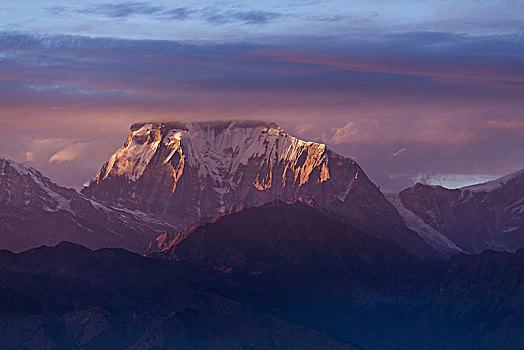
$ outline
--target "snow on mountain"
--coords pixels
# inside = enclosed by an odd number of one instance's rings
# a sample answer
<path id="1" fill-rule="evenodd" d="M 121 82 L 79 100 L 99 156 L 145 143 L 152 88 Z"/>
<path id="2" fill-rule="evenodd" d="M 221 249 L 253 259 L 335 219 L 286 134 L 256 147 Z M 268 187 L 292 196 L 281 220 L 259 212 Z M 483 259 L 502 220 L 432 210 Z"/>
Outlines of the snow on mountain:
<path id="1" fill-rule="evenodd" d="M 398 193 L 388 193 L 384 195 L 396 208 L 406 224 L 410 229 L 418 233 L 426 242 L 437 250 L 452 253 L 462 252 L 463 250 L 447 237 L 436 230 L 427 224 L 413 212 L 408 209 L 403 205 Z"/>
<path id="2" fill-rule="evenodd" d="M 497 189 L 505 185 L 509 181 L 515 178 L 524 174 L 524 168 L 515 172 L 494 180 L 479 184 L 472 185 L 459 188 L 462 190 L 466 190 L 474 192 L 489 192 Z"/>
<path id="3" fill-rule="evenodd" d="M 453 190 L 438 186 L 427 186 L 420 183 L 399 193 L 399 195 L 403 206 L 415 214 L 426 224 L 455 243 L 458 247 L 467 252 L 480 252 L 487 249 L 514 251 L 524 246 L 524 171 L 522 170 L 493 181 Z"/>
<path id="4" fill-rule="evenodd" d="M 406 227 L 394 207 L 390 204 L 353 159 L 341 156 L 329 150 L 324 144 L 304 141 L 290 135 L 273 123 L 255 121 L 224 122 L 166 123 L 141 123 L 132 125 L 129 135 L 123 147 L 115 152 L 103 166 L 100 172 L 82 193 L 91 198 L 114 207 L 137 210 L 158 215 L 175 224 L 192 224 L 205 217 L 219 213 L 238 203 L 244 203 L 248 206 L 258 206 L 273 200 L 292 201 L 302 197 L 311 197 L 321 206 L 346 218 L 354 225 L 366 232 L 406 243 L 411 241 L 410 248 L 419 251 L 430 249 L 417 235 Z"/>
<path id="5" fill-rule="evenodd" d="M 291 136 L 273 124 L 247 122 L 235 123 L 209 122 L 211 123 L 194 123 L 167 125 L 150 124 L 138 125 L 138 129 L 131 131 L 126 145 L 112 156 L 104 169 L 103 180 L 110 175 L 124 176 L 131 181 L 137 181 L 142 175 L 158 148 L 161 142 L 169 151 L 162 160 L 162 164 L 167 164 L 178 151 L 183 151 L 189 166 L 197 169 L 200 177 L 210 177 L 216 190 L 222 187 L 234 187 L 238 184 L 231 181 L 241 165 L 248 165 L 250 159 L 260 159 L 260 164 L 267 164 L 269 168 L 282 161 L 294 161 L 304 154 L 309 158 L 305 165 L 296 172 L 294 178 L 301 186 L 308 180 L 313 168 L 325 160 L 325 145 L 312 142 L 306 142 Z M 254 185 L 261 190 L 271 185 L 271 179 L 259 179 Z M 326 171 L 322 172 L 321 181 L 327 180 L 330 174 Z M 167 131 L 161 138 L 157 134 L 163 126 Z"/>
<path id="6" fill-rule="evenodd" d="M 71 197 L 71 192 L 67 190 L 65 191 L 58 190 L 57 186 L 35 169 L 25 165 L 13 161 L 0 156 L 0 179 L 2 186 L 1 204 L 6 205 L 11 205 L 20 206 L 26 208 L 31 208 L 33 204 L 38 201 L 37 205 L 41 205 L 41 208 L 46 211 L 54 212 L 62 210 L 72 212 L 70 205 Z M 24 188 L 15 188 L 20 184 L 15 181 L 24 179 Z"/>
<path id="7" fill-rule="evenodd" d="M 9 177 L 9 168 L 15 171 L 19 176 L 28 178 L 32 181 L 42 190 L 44 195 L 39 198 L 41 199 L 46 199 L 46 203 L 42 208 L 46 211 L 50 211 L 50 212 L 62 210 L 71 211 L 69 204 L 70 200 L 65 195 L 62 195 L 53 190 L 53 185 L 50 180 L 44 177 L 35 169 L 20 163 L 15 162 L 3 157 L 0 157 L 0 176 L 5 180 L 3 190 L 7 192 L 7 196 L 2 196 L 2 202 L 8 204 L 15 199 L 12 195 L 12 183 Z M 27 208 L 31 203 L 31 198 L 33 194 L 28 186 L 19 201 L 23 199 L 24 204 Z"/>
<path id="8" fill-rule="evenodd" d="M 327 166 L 328 158 L 325 145 L 312 142 L 305 142 L 289 135 L 274 124 L 258 122 L 209 122 L 207 123 L 150 123 L 133 125 L 125 145 L 110 157 L 100 173 L 90 184 L 90 188 L 108 179 L 122 177 L 133 185 L 140 181 L 147 168 L 156 168 L 165 166 L 171 170 L 172 193 L 174 193 L 181 177 L 185 172 L 189 172 L 196 177 L 196 182 L 202 185 L 199 190 L 210 189 L 214 197 L 218 198 L 219 209 L 225 211 L 228 194 L 237 190 L 244 184 L 245 168 L 256 164 L 256 176 L 248 184 L 260 192 L 270 188 L 277 182 L 277 186 L 283 187 L 296 185 L 300 187 L 310 180 L 322 183 L 330 178 L 329 171 Z M 273 179 L 273 169 L 279 164 L 286 164 L 279 179 Z M 339 197 L 343 198 L 350 185 L 340 190 Z M 319 174 L 312 174 L 318 168 Z"/>
<path id="9" fill-rule="evenodd" d="M 120 210 L 116 210 L 79 194 L 74 190 L 58 186 L 35 169 L 5 158 L 0 158 L 0 248 L 18 251 L 35 247 L 45 244 L 55 244 L 65 239 L 86 245 L 91 248 L 114 247 L 125 247 L 131 250 L 141 252 L 150 239 L 163 231 L 176 229 L 176 226 L 166 224 L 152 217 L 140 213 L 130 214 Z"/>

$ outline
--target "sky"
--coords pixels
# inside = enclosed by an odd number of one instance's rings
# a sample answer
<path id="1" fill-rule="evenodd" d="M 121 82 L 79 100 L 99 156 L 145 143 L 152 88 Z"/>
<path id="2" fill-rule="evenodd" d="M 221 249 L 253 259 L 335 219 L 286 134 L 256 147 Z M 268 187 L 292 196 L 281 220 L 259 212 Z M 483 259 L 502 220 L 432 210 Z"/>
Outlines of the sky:
<path id="1" fill-rule="evenodd" d="M 104 162 L 126 139 L 130 124 L 141 121 L 259 119 L 275 122 L 292 135 L 324 143 L 335 152 L 355 158 L 371 179 L 385 191 L 398 191 L 419 182 L 455 187 L 486 181 L 524 168 L 524 1 L 453 0 L 277 1 L 119 1 L 3 0 L 0 4 L 0 155 L 31 165 L 61 185 L 78 188 L 94 177 Z"/>

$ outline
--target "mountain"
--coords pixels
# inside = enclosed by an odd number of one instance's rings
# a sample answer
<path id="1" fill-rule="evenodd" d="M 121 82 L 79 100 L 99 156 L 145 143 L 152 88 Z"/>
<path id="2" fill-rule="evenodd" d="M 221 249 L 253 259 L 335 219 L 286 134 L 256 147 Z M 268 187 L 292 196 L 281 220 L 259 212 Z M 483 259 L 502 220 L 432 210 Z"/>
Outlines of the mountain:
<path id="1" fill-rule="evenodd" d="M 52 245 L 64 240 L 74 241 L 91 248 L 112 247 L 123 247 L 133 251 L 141 252 L 152 238 L 167 230 L 175 230 L 175 227 L 139 213 L 131 213 L 114 209 L 78 194 L 75 190 L 58 186 L 35 169 L 4 158 L 0 158 L 0 247 L 16 251 L 24 250 L 45 244 Z"/>
<path id="2" fill-rule="evenodd" d="M 424 185 L 420 183 L 399 193 L 398 197 L 402 207 L 416 216 L 439 235 L 448 243 L 451 248 L 457 247 L 461 250 L 467 252 L 480 252 L 487 249 L 514 251 L 524 246 L 524 169 L 499 179 L 482 184 L 455 189 L 449 189 L 439 186 Z"/>
<path id="3" fill-rule="evenodd" d="M 299 203 L 287 204 L 275 202 L 260 208 L 249 208 L 224 215 L 214 222 L 203 223 L 199 236 L 207 238 L 218 235 L 209 245 L 208 257 L 198 257 L 202 250 L 180 255 L 180 261 L 145 257 L 120 249 L 90 250 L 78 245 L 64 242 L 54 247 L 41 247 L 17 254 L 0 250 L 0 345 L 3 349 L 26 348 L 32 349 L 63 348 L 99 349 L 240 348 L 265 349 L 327 348 L 356 349 L 356 343 L 367 349 L 521 349 L 524 345 L 524 308 L 524 248 L 514 253 L 487 251 L 478 255 L 457 254 L 450 259 L 421 260 L 391 242 L 364 234 L 353 228 L 345 228 L 339 233 L 316 226 L 307 231 L 302 227 L 292 230 L 299 216 L 310 215 L 333 228 L 342 228 L 340 221 L 320 209 Z M 241 230 L 228 234 L 225 226 L 246 227 L 246 220 L 255 220 L 258 225 L 263 218 L 284 222 L 287 216 L 292 222 L 281 236 L 271 228 L 250 225 L 249 235 L 238 236 Z M 249 246 L 251 234 L 262 240 L 258 254 Z M 228 266 L 214 266 L 237 249 Z M 252 271 L 252 264 L 263 264 L 264 271 Z M 209 248 L 220 241 L 215 252 Z M 246 258 L 242 257 L 242 251 L 251 254 Z M 333 243 L 345 244 L 338 249 Z"/>
<path id="4" fill-rule="evenodd" d="M 258 207 L 236 208 L 227 213 L 188 227 L 181 231 L 173 234 L 162 235 L 155 243 L 160 243 L 160 253 L 151 248 L 150 255 L 160 258 L 186 262 L 196 266 L 205 266 L 226 273 L 237 271 L 250 275 L 277 274 L 281 271 L 293 270 L 295 274 L 320 276 L 328 280 L 336 280 L 330 273 L 335 272 L 339 283 L 367 278 L 361 272 L 370 265 L 382 266 L 380 273 L 387 274 L 393 269 L 404 269 L 416 259 L 394 242 L 369 235 L 349 225 L 341 218 L 323 210 L 310 201 L 298 201 L 288 204 L 277 200 Z M 379 284 L 385 281 L 376 280 Z"/>
<path id="5" fill-rule="evenodd" d="M 259 207 L 237 207 L 224 214 L 210 218 L 177 233 L 165 235 L 156 242 L 161 249 L 149 255 L 155 258 L 214 269 L 231 285 L 225 287 L 219 283 L 213 283 L 213 288 L 221 293 L 270 311 L 273 315 L 286 321 L 318 329 L 346 341 L 351 340 L 369 349 L 437 349 L 444 348 L 463 349 L 520 348 L 524 343 L 522 324 L 524 289 L 521 269 L 524 265 L 524 248 L 515 254 L 487 251 L 480 255 L 456 254 L 449 259 L 424 260 L 412 255 L 393 242 L 368 235 L 349 225 L 339 217 L 318 207 L 311 200 L 288 203 L 274 201 Z"/>
<path id="6" fill-rule="evenodd" d="M 243 203 L 249 206 L 258 206 L 277 199 L 286 202 L 295 200 L 302 196 L 310 197 L 320 206 L 347 219 L 351 224 L 367 233 L 393 240 L 415 253 L 423 255 L 433 254 L 434 250 L 412 231 L 407 228 L 398 213 L 353 159 L 341 156 L 329 150 L 324 144 L 303 141 L 291 136 L 273 123 L 250 122 L 150 123 L 133 124 L 125 144 L 103 165 L 100 172 L 82 192 L 86 196 L 114 207 L 141 211 L 158 215 L 176 225 L 185 226 L 221 212 L 238 203 Z"/>
<path id="7" fill-rule="evenodd" d="M 0 348 L 5 349 L 189 349 L 286 349 L 313 346 L 317 348 L 358 349 L 356 345 L 338 340 L 321 331 L 283 321 L 266 313 L 259 312 L 253 306 L 216 292 L 211 286 L 216 286 L 218 272 L 195 269 L 184 264 L 151 259 L 120 249 L 105 249 L 93 251 L 72 243 L 63 242 L 54 247 L 41 247 L 17 254 L 0 250 L 0 299 Z"/>
<path id="8" fill-rule="evenodd" d="M 236 300 L 241 300 L 286 321 L 318 329 L 346 341 L 350 340 L 370 349 L 431 349 L 450 348 L 459 349 L 504 347 L 517 349 L 524 344 L 524 339 L 518 335 L 522 330 L 524 287 L 521 280 L 524 263 L 524 249 L 515 254 L 488 251 L 480 255 L 456 254 L 450 259 L 423 260 L 409 253 L 393 242 L 368 235 L 347 224 L 339 217 L 318 207 L 312 201 L 299 201 L 292 203 L 274 201 L 259 207 L 240 207 L 193 225 L 178 233 L 164 236 L 159 242 L 162 251 L 150 253 L 151 257 L 215 270 L 224 276 L 222 282 L 212 282 L 213 289 Z"/>

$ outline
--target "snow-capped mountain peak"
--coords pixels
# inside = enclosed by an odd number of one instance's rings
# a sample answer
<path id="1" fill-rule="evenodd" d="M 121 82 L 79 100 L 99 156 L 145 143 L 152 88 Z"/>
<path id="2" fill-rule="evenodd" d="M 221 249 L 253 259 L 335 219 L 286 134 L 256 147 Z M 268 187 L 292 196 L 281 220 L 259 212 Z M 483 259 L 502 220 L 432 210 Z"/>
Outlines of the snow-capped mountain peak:
<path id="1" fill-rule="evenodd" d="M 161 222 L 153 217 L 139 213 L 131 214 L 121 210 L 117 210 L 87 198 L 72 189 L 59 186 L 33 168 L 5 158 L 0 158 L 0 241 L 2 247 L 17 251 L 45 244 L 55 244 L 63 240 L 80 243 L 92 248 L 113 247 L 117 246 L 140 252 L 148 242 L 160 232 L 174 230 L 179 227 Z"/>
<path id="2" fill-rule="evenodd" d="M 59 210 L 72 211 L 69 204 L 73 190 L 62 188 L 56 185 L 49 179 L 33 168 L 3 157 L 0 160 L 0 182 L 2 185 L 3 193 L 0 197 L 0 203 L 7 205 L 17 205 L 22 207 L 29 208 L 34 205 L 42 205 L 43 209 L 50 212 L 59 211 Z"/>
<path id="3" fill-rule="evenodd" d="M 271 168 L 276 164 L 283 161 L 292 162 L 306 152 L 308 157 L 307 166 L 297 173 L 295 178 L 301 185 L 309 179 L 310 169 L 325 161 L 325 144 L 303 141 L 288 134 L 273 123 L 253 122 L 198 122 L 196 123 L 154 123 L 134 124 L 124 146 L 111 156 L 102 174 L 102 180 L 111 175 L 122 176 L 134 182 L 140 178 L 158 149 L 165 150 L 161 162 L 164 166 L 177 154 L 191 167 L 197 169 L 200 177 L 210 177 L 214 187 L 223 187 L 227 183 L 231 186 L 237 185 L 232 180 L 241 165 L 246 165 L 255 158 L 260 165 L 266 164 Z M 255 184 L 256 188 L 263 189 L 271 185 L 271 179 L 259 179 Z M 322 173 L 322 181 L 328 180 L 329 176 L 327 169 Z"/>
<path id="4" fill-rule="evenodd" d="M 258 121 L 227 121 L 223 122 L 162 123 L 158 122 L 140 123 L 132 125 L 127 139 L 122 148 L 116 151 L 103 166 L 99 174 L 82 192 L 87 196 L 117 208 L 125 208 L 156 214 L 173 223 L 192 224 L 203 218 L 217 214 L 238 203 L 244 203 L 249 206 L 259 206 L 272 200 L 293 201 L 304 195 L 314 199 L 319 205 L 351 220 L 352 224 L 370 233 L 399 240 L 412 238 L 417 241 L 412 245 L 420 247 L 426 244 L 406 227 L 396 211 L 353 159 L 336 154 L 320 143 L 305 141 L 290 135 L 275 124 Z M 386 216 L 389 220 L 377 220 Z"/>

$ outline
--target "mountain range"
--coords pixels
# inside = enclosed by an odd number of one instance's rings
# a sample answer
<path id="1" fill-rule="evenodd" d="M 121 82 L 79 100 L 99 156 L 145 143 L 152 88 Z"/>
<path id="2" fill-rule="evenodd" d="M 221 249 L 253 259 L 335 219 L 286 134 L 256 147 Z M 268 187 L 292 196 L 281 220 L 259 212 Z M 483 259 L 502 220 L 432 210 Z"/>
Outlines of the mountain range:
<path id="1" fill-rule="evenodd" d="M 159 240 L 179 236 L 189 226 L 239 205 L 254 207 L 276 200 L 290 203 L 302 199 L 310 199 L 317 206 L 368 234 L 396 242 L 405 249 L 419 256 L 449 256 L 458 252 L 479 253 L 486 249 L 514 251 L 524 245 L 524 171 L 520 171 L 489 183 L 456 189 L 419 184 L 398 193 L 382 193 L 353 159 L 333 153 L 323 144 L 299 140 L 271 123 L 247 121 L 242 122 L 162 123 L 133 124 L 126 142 L 103 166 L 101 171 L 80 194 L 73 190 L 60 187 L 34 169 L 4 158 L 0 160 L 0 181 L 1 247 L 15 251 L 33 248 L 42 244 L 53 245 L 63 240 L 80 243 L 90 248 L 122 247 L 141 254 L 149 246 L 157 246 Z"/>
<path id="2" fill-rule="evenodd" d="M 244 121 L 240 122 L 161 123 L 157 122 L 133 124 L 126 142 L 104 164 L 99 173 L 81 193 L 57 185 L 34 168 L 0 157 L 0 250 L 0 300 L 0 347 L 5 348 L 112 348 L 116 349 L 225 348 L 456 349 L 524 348 L 524 287 L 522 275 L 524 259 L 524 170 L 484 184 L 455 189 L 419 184 L 398 193 L 383 194 L 353 159 L 336 154 L 321 143 L 301 141 L 272 123 Z"/>
<path id="3" fill-rule="evenodd" d="M 449 259 L 423 260 L 409 253 L 393 242 L 366 235 L 314 207 L 300 202 L 289 204 L 274 202 L 258 208 L 246 208 L 197 227 L 194 240 L 177 249 L 155 254 L 153 259 L 119 249 L 90 250 L 75 244 L 63 242 L 54 247 L 41 247 L 17 254 L 0 250 L 1 281 L 0 286 L 0 342 L 3 348 L 169 349 L 174 347 L 208 349 L 250 348 L 255 349 L 279 348 L 404 349 L 490 349 L 494 348 L 519 349 L 523 346 L 524 249 L 514 253 L 487 251 L 478 255 L 458 254 Z M 258 233 L 248 222 L 260 223 L 268 220 L 275 221 L 274 225 Z M 254 237 L 245 237 L 235 244 L 231 243 L 247 225 Z M 281 235 L 273 230 L 288 219 L 293 223 Z M 298 220 L 305 215 L 311 216 L 311 221 Z M 238 230 L 230 232 L 231 225 Z"/>
<path id="4" fill-rule="evenodd" d="M 303 141 L 290 135 L 273 123 L 245 121 L 239 122 L 161 123 L 156 122 L 134 124 L 122 148 L 116 151 L 104 165 L 99 173 L 81 193 L 114 208 L 137 210 L 157 216 L 178 227 L 183 227 L 223 212 L 240 203 L 249 206 L 259 206 L 273 200 L 292 202 L 305 197 L 312 199 L 318 206 L 343 218 L 349 223 L 367 233 L 397 242 L 407 250 L 419 256 L 449 255 L 459 252 L 480 252 L 486 249 L 514 251 L 524 245 L 524 185 L 524 172 L 520 171 L 498 180 L 474 187 L 451 190 L 441 187 L 418 184 L 397 194 L 383 194 L 353 159 L 336 154 L 324 144 Z M 485 222 L 478 226 L 479 217 Z"/>

